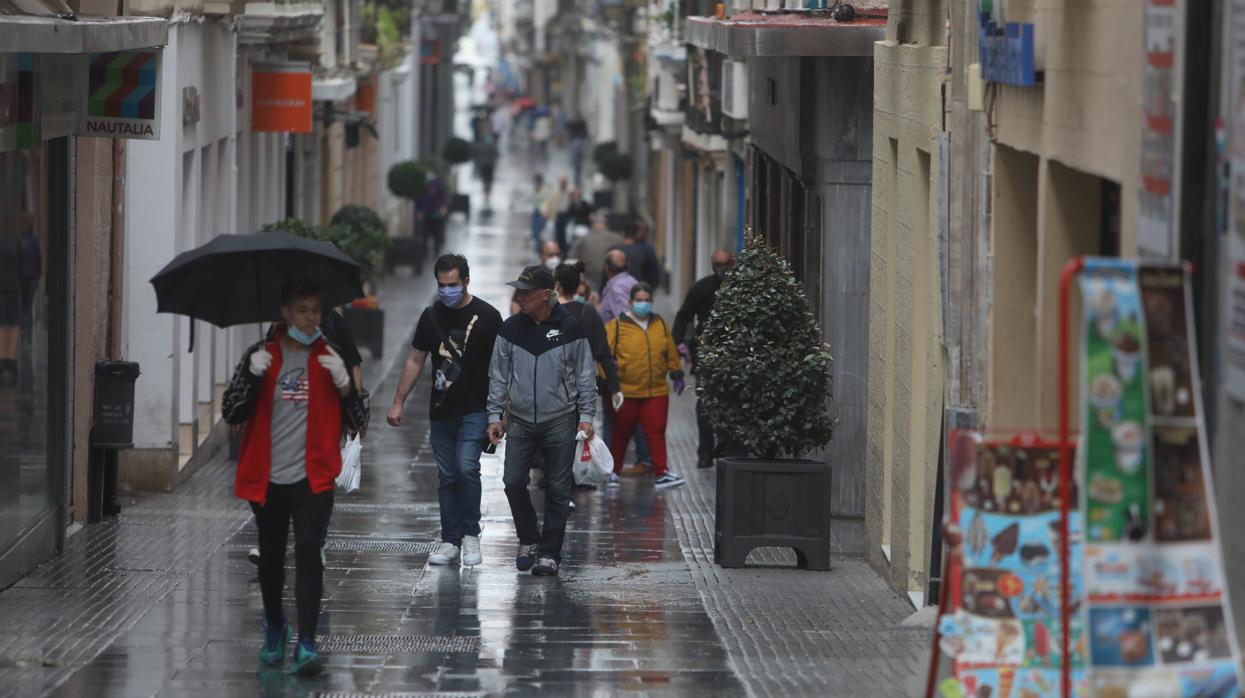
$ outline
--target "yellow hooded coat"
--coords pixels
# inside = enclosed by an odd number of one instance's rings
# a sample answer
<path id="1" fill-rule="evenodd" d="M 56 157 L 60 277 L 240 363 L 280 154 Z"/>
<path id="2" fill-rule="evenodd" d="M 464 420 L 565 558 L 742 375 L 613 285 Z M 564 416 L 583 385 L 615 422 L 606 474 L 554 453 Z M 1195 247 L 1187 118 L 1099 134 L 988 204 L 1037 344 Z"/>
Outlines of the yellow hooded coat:
<path id="1" fill-rule="evenodd" d="M 647 330 L 628 315 L 624 314 L 606 324 L 606 337 L 613 355 L 617 363 L 621 390 L 627 399 L 649 398 L 668 395 L 670 391 L 666 378 L 668 374 L 674 373 L 676 377 L 682 377 L 682 368 L 679 354 L 671 333 L 664 319 L 655 314 L 650 315 Z"/>

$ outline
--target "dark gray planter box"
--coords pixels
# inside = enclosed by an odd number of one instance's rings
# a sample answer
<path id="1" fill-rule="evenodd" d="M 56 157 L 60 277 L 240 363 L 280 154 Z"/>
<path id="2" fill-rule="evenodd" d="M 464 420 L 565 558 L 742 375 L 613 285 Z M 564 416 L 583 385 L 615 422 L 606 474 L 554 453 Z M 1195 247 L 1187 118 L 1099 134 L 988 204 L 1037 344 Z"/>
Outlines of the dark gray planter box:
<path id="1" fill-rule="evenodd" d="M 758 547 L 785 547 L 794 549 L 800 567 L 809 570 L 829 570 L 830 548 L 831 469 L 827 464 L 805 460 L 777 460 L 725 458 L 718 461 L 717 473 L 714 562 L 726 568 L 744 568 L 749 552 Z"/>
<path id="2" fill-rule="evenodd" d="M 387 272 L 391 273 L 398 266 L 406 265 L 411 267 L 414 272 L 418 273 L 423 262 L 425 244 L 422 236 L 420 237 L 404 237 L 392 238 L 385 254 L 385 267 Z"/>
<path id="3" fill-rule="evenodd" d="M 343 309 L 343 317 L 358 347 L 368 349 L 373 360 L 378 359 L 382 356 L 384 344 L 384 310 L 379 309 L 348 306 Z"/>

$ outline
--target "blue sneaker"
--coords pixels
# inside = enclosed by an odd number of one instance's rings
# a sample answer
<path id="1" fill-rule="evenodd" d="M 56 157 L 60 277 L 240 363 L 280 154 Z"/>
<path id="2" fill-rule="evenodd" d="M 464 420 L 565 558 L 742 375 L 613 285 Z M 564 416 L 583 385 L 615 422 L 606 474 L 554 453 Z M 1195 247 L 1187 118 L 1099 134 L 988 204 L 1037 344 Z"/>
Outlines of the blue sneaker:
<path id="1" fill-rule="evenodd" d="M 287 621 L 280 626 L 272 627 L 266 621 L 263 626 L 264 640 L 259 655 L 261 662 L 270 666 L 283 662 L 285 649 L 291 638 L 291 629 Z"/>
<path id="2" fill-rule="evenodd" d="M 294 660 L 289 672 L 303 676 L 314 676 L 322 673 L 324 666 L 324 659 L 317 651 L 314 640 L 306 639 L 300 639 L 296 648 Z"/>
<path id="3" fill-rule="evenodd" d="M 537 560 L 538 550 L 539 545 L 534 544 L 528 545 L 520 544 L 516 559 L 516 567 L 519 571 L 526 572 L 530 570 L 535 564 Z"/>

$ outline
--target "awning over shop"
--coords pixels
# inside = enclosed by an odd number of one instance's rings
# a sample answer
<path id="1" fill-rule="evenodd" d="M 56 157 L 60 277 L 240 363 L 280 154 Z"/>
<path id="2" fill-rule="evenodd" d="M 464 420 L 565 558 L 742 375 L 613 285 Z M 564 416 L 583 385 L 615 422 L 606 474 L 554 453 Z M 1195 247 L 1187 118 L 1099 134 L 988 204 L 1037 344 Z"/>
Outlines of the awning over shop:
<path id="1" fill-rule="evenodd" d="M 318 77 L 313 79 L 312 88 L 312 97 L 314 101 L 320 101 L 337 102 L 354 97 L 358 86 L 357 79 L 353 77 Z"/>
<path id="2" fill-rule="evenodd" d="M 886 19 L 873 18 L 841 23 L 823 15 L 813 16 L 792 13 L 776 14 L 743 13 L 727 19 L 701 16 L 689 17 L 686 24 L 689 44 L 737 58 L 795 56 L 832 57 L 872 56 L 875 42 L 885 39 Z"/>
<path id="3" fill-rule="evenodd" d="M 0 51 L 16 53 L 67 54 L 102 53 L 163 46 L 167 43 L 168 21 L 162 18 L 133 16 L 67 19 L 21 15 L 0 15 Z"/>

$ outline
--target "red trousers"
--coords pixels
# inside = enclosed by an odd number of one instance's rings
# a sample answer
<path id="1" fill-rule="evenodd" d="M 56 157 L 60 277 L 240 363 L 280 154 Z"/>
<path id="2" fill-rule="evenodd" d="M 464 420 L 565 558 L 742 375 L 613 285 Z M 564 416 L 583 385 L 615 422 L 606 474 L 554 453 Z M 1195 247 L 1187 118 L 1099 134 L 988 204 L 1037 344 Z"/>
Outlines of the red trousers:
<path id="1" fill-rule="evenodd" d="M 626 398 L 620 410 L 614 413 L 613 429 L 610 445 L 610 449 L 614 462 L 614 473 L 620 473 L 625 459 L 628 444 L 632 441 L 637 423 L 643 431 L 653 462 L 653 473 L 656 478 L 666 473 L 668 467 L 665 434 L 667 424 L 668 404 L 668 395 L 650 398 Z"/>

